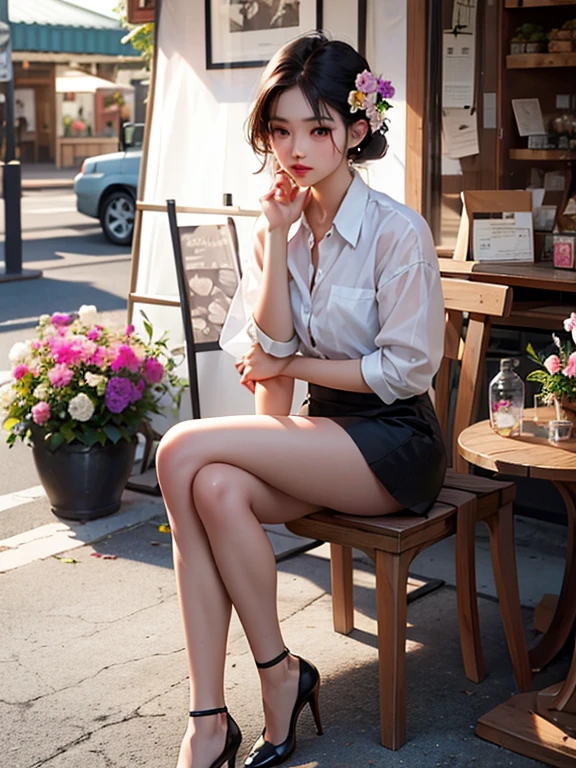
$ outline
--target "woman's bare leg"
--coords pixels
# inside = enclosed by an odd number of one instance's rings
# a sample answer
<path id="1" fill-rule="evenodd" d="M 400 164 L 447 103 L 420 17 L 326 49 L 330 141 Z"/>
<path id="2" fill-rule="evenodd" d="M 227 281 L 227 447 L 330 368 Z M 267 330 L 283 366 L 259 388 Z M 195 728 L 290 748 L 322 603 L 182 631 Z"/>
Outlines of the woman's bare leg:
<path id="1" fill-rule="evenodd" d="M 282 522 L 300 517 L 324 506 L 351 513 L 375 515 L 397 511 L 400 507 L 374 476 L 351 438 L 336 424 L 328 419 L 307 417 L 236 416 L 185 422 L 171 429 L 163 440 L 158 453 L 159 470 L 168 499 L 172 498 L 171 518 L 180 557 L 191 561 L 195 550 L 179 520 L 193 514 L 201 518 L 219 575 L 239 614 L 256 660 L 265 661 L 277 655 L 283 647 L 276 611 L 276 568 L 272 550 L 259 522 Z M 284 740 L 288 727 L 288 717 L 296 697 L 297 667 L 292 658 L 283 663 L 261 673 L 268 738 L 275 743 Z M 197 667 L 221 680 L 223 657 L 197 641 L 192 628 L 189 638 L 189 662 L 192 670 Z M 180 570 L 177 575 L 185 627 L 196 625 L 198 611 L 198 592 L 186 571 Z M 206 626 L 202 634 L 214 640 L 213 631 Z M 231 469 L 244 471 L 232 477 Z M 198 692 L 198 697 L 205 699 L 204 692 Z"/>

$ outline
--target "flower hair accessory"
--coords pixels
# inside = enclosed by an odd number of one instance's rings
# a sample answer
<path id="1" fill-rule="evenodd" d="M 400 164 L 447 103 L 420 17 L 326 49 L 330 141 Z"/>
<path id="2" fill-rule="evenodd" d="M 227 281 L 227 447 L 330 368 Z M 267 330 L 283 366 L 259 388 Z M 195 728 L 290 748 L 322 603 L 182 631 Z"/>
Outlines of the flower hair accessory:
<path id="1" fill-rule="evenodd" d="M 395 89 L 392 85 L 391 81 L 376 77 L 367 69 L 357 75 L 355 82 L 356 89 L 349 92 L 348 100 L 351 114 L 364 109 L 373 132 L 379 131 L 383 133 L 387 131 L 385 120 L 386 111 L 393 106 L 386 100 L 394 97 Z"/>

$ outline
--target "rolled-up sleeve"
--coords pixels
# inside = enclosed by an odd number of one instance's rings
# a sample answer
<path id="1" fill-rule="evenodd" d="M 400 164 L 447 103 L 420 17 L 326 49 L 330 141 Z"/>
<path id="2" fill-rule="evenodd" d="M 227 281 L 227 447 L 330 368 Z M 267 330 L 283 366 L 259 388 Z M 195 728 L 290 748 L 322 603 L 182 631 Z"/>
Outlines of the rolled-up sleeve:
<path id="1" fill-rule="evenodd" d="M 299 340 L 296 333 L 289 342 L 282 342 L 272 339 L 259 328 L 253 317 L 253 311 L 257 301 L 262 279 L 262 271 L 254 259 L 243 271 L 242 279 L 233 297 L 220 335 L 219 346 L 237 360 L 241 358 L 253 344 L 259 343 L 265 353 L 279 358 L 287 357 L 295 353 L 299 347 Z"/>
<path id="2" fill-rule="evenodd" d="M 444 304 L 438 265 L 424 261 L 419 261 L 405 267 L 390 279 L 381 282 L 377 288 L 377 298 L 380 329 L 375 339 L 377 349 L 361 358 L 361 372 L 366 383 L 386 404 L 426 392 L 429 388 L 442 360 L 444 344 Z"/>

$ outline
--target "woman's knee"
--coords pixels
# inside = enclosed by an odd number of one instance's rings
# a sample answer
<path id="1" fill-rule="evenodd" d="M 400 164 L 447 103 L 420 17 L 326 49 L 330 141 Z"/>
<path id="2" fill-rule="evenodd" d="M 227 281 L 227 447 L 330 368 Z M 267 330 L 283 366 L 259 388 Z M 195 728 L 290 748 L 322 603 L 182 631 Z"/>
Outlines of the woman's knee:
<path id="1" fill-rule="evenodd" d="M 186 444 L 189 442 L 187 438 L 190 432 L 190 422 L 180 422 L 171 427 L 163 436 L 158 446 L 156 453 L 155 461 L 157 473 L 159 477 L 164 476 L 181 464 L 182 454 L 186 448 Z"/>
<path id="2" fill-rule="evenodd" d="M 245 472 L 239 468 L 226 463 L 212 463 L 204 466 L 196 473 L 192 487 L 193 502 L 198 514 L 205 526 L 224 529 L 228 527 L 233 517 L 236 519 L 246 505 L 247 490 L 245 480 Z"/>

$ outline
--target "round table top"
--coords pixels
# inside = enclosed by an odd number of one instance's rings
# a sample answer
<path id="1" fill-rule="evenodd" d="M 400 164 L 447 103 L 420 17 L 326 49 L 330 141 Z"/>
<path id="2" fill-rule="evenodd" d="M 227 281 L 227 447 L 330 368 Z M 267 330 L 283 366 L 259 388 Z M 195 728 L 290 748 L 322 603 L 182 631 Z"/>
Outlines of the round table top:
<path id="1" fill-rule="evenodd" d="M 458 439 L 459 452 L 469 462 L 489 470 L 496 471 L 504 474 L 560 481 L 576 481 L 576 438 L 552 445 L 545 436 L 538 435 L 548 425 L 534 420 L 535 411 L 531 409 L 524 412 L 522 435 L 517 437 L 502 437 L 493 431 L 488 420 L 476 423 L 463 430 Z"/>

